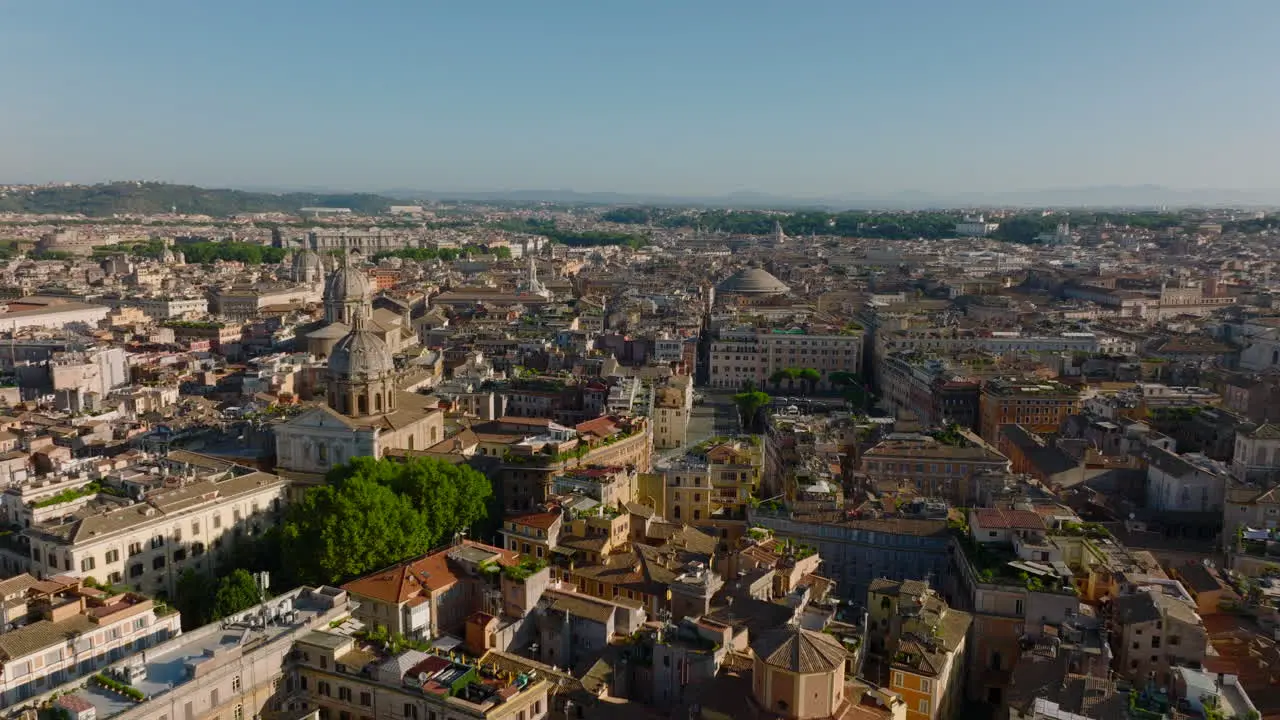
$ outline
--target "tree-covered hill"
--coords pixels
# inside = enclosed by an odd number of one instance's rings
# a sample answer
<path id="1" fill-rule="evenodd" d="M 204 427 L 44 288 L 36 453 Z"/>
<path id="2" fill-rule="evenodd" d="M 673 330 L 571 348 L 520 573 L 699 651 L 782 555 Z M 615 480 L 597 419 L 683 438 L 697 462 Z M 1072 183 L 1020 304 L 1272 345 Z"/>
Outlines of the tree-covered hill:
<path id="1" fill-rule="evenodd" d="M 57 214 L 80 213 L 91 216 L 106 216 L 129 213 L 164 213 L 175 209 L 179 212 L 223 217 L 241 213 L 266 212 L 295 212 L 302 207 L 344 207 L 360 214 L 376 214 L 385 212 L 390 205 L 400 203 L 394 199 L 374 194 L 358 193 L 323 194 L 311 193 L 289 193 L 279 194 L 146 182 L 116 182 L 87 186 L 42 187 L 25 192 L 11 192 L 0 196 L 0 212 L 20 212 Z"/>

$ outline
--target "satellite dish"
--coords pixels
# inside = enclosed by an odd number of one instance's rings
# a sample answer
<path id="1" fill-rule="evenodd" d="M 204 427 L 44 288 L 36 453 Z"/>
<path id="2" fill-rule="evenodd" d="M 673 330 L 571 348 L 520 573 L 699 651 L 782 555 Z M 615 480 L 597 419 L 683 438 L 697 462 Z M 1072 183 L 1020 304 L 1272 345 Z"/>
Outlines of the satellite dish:
<path id="1" fill-rule="evenodd" d="M 421 684 L 425 685 L 429 678 L 428 674 L 424 672 L 420 672 L 418 675 L 418 679 Z"/>

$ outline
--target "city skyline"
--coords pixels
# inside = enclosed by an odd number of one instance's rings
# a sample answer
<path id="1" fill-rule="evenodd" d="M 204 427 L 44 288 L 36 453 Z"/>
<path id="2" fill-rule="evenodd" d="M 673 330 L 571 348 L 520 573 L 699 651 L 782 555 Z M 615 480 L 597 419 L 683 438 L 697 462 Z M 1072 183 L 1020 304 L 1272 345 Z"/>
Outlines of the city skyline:
<path id="1" fill-rule="evenodd" d="M 1280 17 L 1280 7 L 1243 1 L 1212 5 L 1187 2 L 1076 3 L 1067 9 L 990 1 L 960 10 L 943 4 L 817 3 L 796 9 L 767 3 L 648 4 L 631 10 L 570 3 L 553 9 L 506 5 L 500 14 L 469 7 L 432 8 L 389 2 L 365 6 L 355 16 L 336 3 L 242 3 L 181 7 L 144 2 L 117 9 L 57 1 L 13 8 L 0 32 L 0 60 L 25 70 L 12 78 L 0 131 L 13 140 L 0 148 L 0 180 L 7 182 L 95 182 L 128 177 L 215 186 L 385 191 L 395 188 L 454 193 L 558 189 L 681 197 L 756 193 L 790 199 L 1028 193 L 1052 189 L 1177 188 L 1189 197 L 1231 190 L 1244 202 L 1280 201 L 1280 150 L 1270 141 L 1280 102 L 1258 91 L 1278 56 L 1264 34 Z"/>

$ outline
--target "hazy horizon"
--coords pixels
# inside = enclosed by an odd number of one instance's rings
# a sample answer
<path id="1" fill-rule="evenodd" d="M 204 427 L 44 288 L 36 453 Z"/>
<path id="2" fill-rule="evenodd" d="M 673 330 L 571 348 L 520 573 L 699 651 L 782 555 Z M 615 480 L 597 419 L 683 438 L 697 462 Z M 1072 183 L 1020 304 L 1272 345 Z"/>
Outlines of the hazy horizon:
<path id="1" fill-rule="evenodd" d="M 1181 196 L 1233 194 L 1280 202 L 1280 145 L 1274 142 L 1280 99 L 1264 90 L 1280 55 L 1268 32 L 1280 19 L 1280 6 L 1260 0 L 1134 0 L 1121 4 L 1092 0 L 1060 5 L 991 0 L 971 3 L 816 2 L 801 4 L 716 0 L 691 5 L 663 0 L 626 7 L 589 2 L 436 6 L 407 2 L 305 2 L 173 4 L 147 0 L 117 5 L 50 0 L 10 7 L 0 28 L 0 60 L 13 69 L 0 116 L 0 177 L 9 182 L 90 182 L 139 178 L 213 187 L 476 193 L 567 190 L 637 196 L 716 197 L 748 192 L 794 200 L 917 194 L 941 197 L 1155 187 Z"/>

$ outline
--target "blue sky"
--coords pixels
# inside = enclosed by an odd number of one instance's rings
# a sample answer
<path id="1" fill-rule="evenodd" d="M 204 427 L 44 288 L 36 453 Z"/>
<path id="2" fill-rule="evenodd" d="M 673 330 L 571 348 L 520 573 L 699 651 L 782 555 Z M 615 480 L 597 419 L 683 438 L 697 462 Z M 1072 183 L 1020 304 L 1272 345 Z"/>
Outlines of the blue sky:
<path id="1" fill-rule="evenodd" d="M 0 182 L 89 181 L 142 178 L 211 185 L 460 190 L 554 188 L 704 195 L 745 190 L 802 196 L 915 189 L 936 192 L 989 191 L 1148 183 L 1187 188 L 1280 188 L 1279 2 L 1272 0 L 886 0 L 882 2 L 799 0 L 583 0 L 435 1 L 221 0 L 217 2 L 42 0 L 5 3 L 0 26 Z"/>

